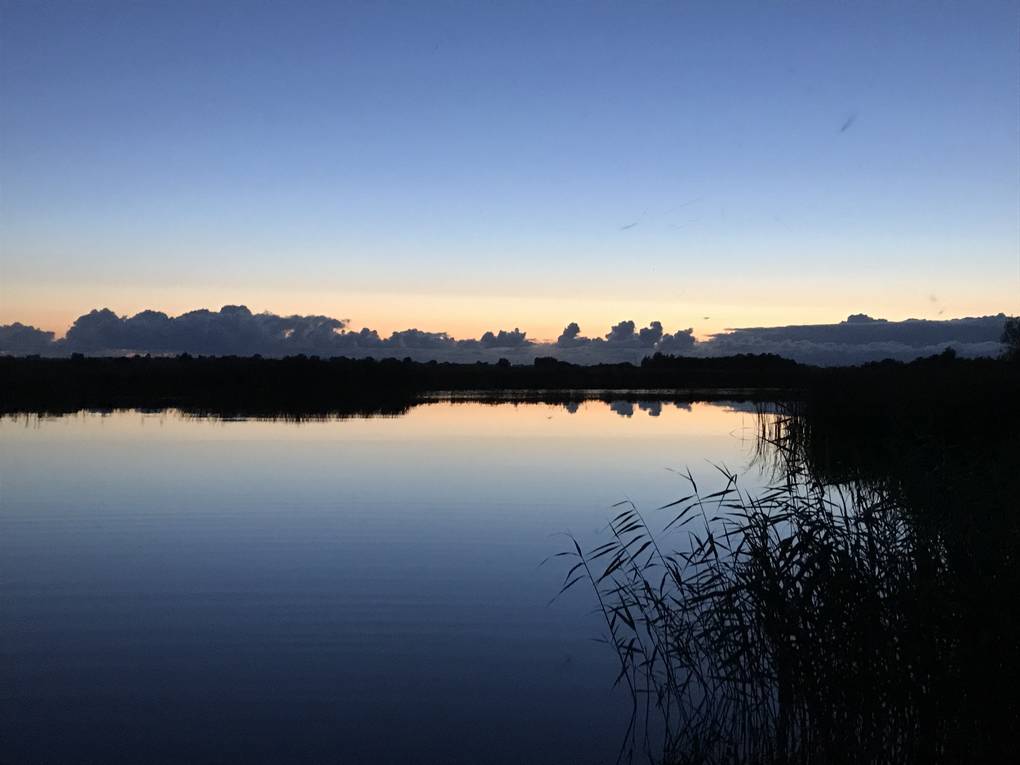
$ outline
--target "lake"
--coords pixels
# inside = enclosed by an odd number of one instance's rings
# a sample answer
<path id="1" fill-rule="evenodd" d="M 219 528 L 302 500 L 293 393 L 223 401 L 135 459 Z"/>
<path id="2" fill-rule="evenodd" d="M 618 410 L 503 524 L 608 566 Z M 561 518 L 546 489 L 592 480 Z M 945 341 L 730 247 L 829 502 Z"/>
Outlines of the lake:
<path id="1" fill-rule="evenodd" d="M 0 763 L 274 762 L 613 763 L 629 718 L 630 698 L 612 685 L 620 664 L 610 647 L 595 641 L 605 630 L 590 589 L 578 586 L 551 604 L 567 567 L 559 558 L 540 564 L 570 544 L 566 531 L 590 543 L 614 513 L 612 504 L 629 498 L 660 528 L 654 509 L 688 492 L 677 471 L 689 467 L 707 490 L 725 481 L 711 463 L 745 472 L 753 458 L 757 430 L 753 404 L 592 401 L 579 404 L 428 403 L 399 416 L 304 421 L 216 420 L 165 412 L 10 417 L 0 424 Z"/>

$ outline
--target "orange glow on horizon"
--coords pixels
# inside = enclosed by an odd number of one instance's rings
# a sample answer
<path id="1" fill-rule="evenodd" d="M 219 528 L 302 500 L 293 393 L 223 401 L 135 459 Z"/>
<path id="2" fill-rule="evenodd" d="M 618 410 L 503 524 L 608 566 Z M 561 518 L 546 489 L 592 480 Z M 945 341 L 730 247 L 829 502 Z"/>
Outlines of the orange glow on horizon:
<path id="1" fill-rule="evenodd" d="M 678 435 L 753 438 L 754 414 L 735 411 L 726 403 L 697 402 L 676 404 L 664 400 L 654 416 L 634 402 L 631 416 L 620 415 L 606 401 L 581 401 L 573 414 L 562 404 L 530 403 L 435 402 L 418 405 L 399 417 L 362 417 L 301 421 L 244 419 L 232 420 L 186 416 L 175 410 L 150 414 L 127 410 L 106 414 L 86 413 L 49 417 L 31 415 L 0 418 L 0 436 L 21 433 L 27 424 L 42 437 L 74 438 L 125 441 L 149 439 L 221 441 L 246 440 L 355 440 L 445 441 L 466 439 L 603 438 L 607 436 L 672 438 Z"/>

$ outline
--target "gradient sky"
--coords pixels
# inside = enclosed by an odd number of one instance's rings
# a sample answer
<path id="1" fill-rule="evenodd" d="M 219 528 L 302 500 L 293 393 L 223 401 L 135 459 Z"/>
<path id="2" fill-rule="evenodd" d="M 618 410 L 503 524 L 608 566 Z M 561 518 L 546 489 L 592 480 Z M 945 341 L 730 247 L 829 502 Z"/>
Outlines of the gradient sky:
<path id="1" fill-rule="evenodd" d="M 0 322 L 20 321 L 63 332 L 76 315 L 103 305 L 125 314 L 150 307 L 173 313 L 236 302 L 281 313 L 325 313 L 385 332 L 412 326 L 466 336 L 517 325 L 535 337 L 554 337 L 568 320 L 597 335 L 622 318 L 693 327 L 700 336 L 723 327 L 836 321 L 857 310 L 892 319 L 1020 312 L 1017 4 L 1013 2 L 507 3 L 0 2 Z"/>

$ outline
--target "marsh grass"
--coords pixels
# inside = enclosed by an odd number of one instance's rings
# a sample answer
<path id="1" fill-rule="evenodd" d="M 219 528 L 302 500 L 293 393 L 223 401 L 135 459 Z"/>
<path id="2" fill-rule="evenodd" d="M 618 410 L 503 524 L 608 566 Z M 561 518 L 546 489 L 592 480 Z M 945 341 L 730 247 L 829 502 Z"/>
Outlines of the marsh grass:
<path id="1" fill-rule="evenodd" d="M 1006 733 L 993 728 L 995 715 L 984 714 L 1000 701 L 983 697 L 972 673 L 986 671 L 970 644 L 981 627 L 968 622 L 979 617 L 953 568 L 943 536 L 917 524 L 894 492 L 876 482 L 828 485 L 812 477 L 804 466 L 803 439 L 796 418 L 768 417 L 761 420 L 772 484 L 762 491 L 744 492 L 734 474 L 720 467 L 723 488 L 703 493 L 690 471 L 683 475 L 690 492 L 645 516 L 632 502 L 620 503 L 601 544 L 585 551 L 577 541 L 560 555 L 570 563 L 560 593 L 579 587 L 591 587 L 605 621 L 605 637 L 620 661 L 617 682 L 630 692 L 634 709 L 619 758 L 647 757 L 673 763 L 847 763 L 992 761 Z M 1016 647 L 1008 644 L 1004 660 L 1016 661 Z"/>

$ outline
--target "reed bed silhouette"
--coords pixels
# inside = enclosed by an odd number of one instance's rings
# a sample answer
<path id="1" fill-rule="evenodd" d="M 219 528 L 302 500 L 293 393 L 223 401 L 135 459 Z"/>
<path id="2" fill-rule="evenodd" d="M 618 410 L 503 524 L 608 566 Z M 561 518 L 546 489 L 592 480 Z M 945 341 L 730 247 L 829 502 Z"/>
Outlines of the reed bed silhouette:
<path id="1" fill-rule="evenodd" d="M 689 471 L 681 475 L 690 492 L 645 516 L 632 502 L 621 503 L 607 528 L 605 541 L 586 551 L 577 541 L 559 555 L 570 563 L 560 592 L 589 586 L 605 619 L 605 639 L 619 657 L 618 683 L 629 691 L 634 709 L 618 759 L 629 761 L 638 757 L 670 763 L 868 763 L 997 761 L 1010 751 L 1009 728 L 1018 721 L 1014 689 L 1019 642 L 1009 599 L 1016 597 L 1016 536 L 1011 537 L 990 578 L 959 570 L 959 544 L 951 528 L 928 517 L 922 524 L 898 482 L 862 478 L 828 483 L 807 458 L 813 447 L 805 417 L 796 413 L 760 416 L 758 466 L 768 469 L 769 487 L 759 491 L 743 491 L 735 474 L 719 466 L 722 489 L 705 492 Z M 977 487 L 972 500 L 984 507 Z M 1012 565 L 1013 575 L 995 577 Z"/>

